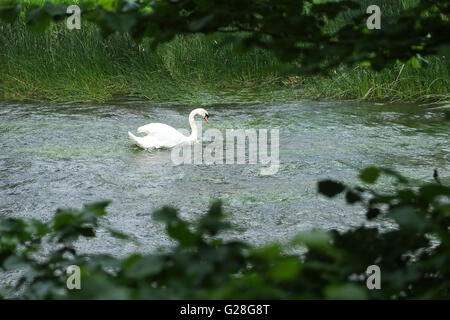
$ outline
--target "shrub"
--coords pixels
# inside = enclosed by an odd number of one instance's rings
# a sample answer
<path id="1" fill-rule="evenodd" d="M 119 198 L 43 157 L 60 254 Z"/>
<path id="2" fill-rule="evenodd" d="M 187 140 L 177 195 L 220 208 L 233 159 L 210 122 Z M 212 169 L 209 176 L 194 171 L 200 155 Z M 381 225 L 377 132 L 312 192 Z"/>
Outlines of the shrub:
<path id="1" fill-rule="evenodd" d="M 105 215 L 108 202 L 101 202 L 84 206 L 82 210 L 58 210 L 50 222 L 9 218 L 0 220 L 0 269 L 4 271 L 21 270 L 13 288 L 3 288 L 3 298 L 41 299 L 299 299 L 441 299 L 450 297 L 450 188 L 437 183 L 414 187 L 408 186 L 408 180 L 392 170 L 372 167 L 362 171 L 360 177 L 365 186 L 352 187 L 330 180 L 318 182 L 318 192 L 330 198 L 343 194 L 349 205 L 359 204 L 365 207 L 368 220 L 390 219 L 394 226 L 388 230 L 364 226 L 344 231 L 313 231 L 300 234 L 289 243 L 254 247 L 242 241 L 220 239 L 218 235 L 232 226 L 226 222 L 220 201 L 214 202 L 207 213 L 194 223 L 187 222 L 179 217 L 177 210 L 167 206 L 155 212 L 152 218 L 165 224 L 167 233 L 176 243 L 173 247 L 150 254 L 132 254 L 124 258 L 107 255 L 78 253 L 72 243 L 80 237 L 94 238 L 99 218 Z M 381 270 L 381 290 L 367 290 L 365 271 L 369 265 L 378 265 Z M 66 290 L 68 265 L 78 265 L 81 270 L 81 290 Z M 396 185 L 395 191 L 384 194 L 369 188 L 382 175 L 393 177 Z M 113 236 L 132 241 L 128 236 L 114 230 L 109 230 Z"/>

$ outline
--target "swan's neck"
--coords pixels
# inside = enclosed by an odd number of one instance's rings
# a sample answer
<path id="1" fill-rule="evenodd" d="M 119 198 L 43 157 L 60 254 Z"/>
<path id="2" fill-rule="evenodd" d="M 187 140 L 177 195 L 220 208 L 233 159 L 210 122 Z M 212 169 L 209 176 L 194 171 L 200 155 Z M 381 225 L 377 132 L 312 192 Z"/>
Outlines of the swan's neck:
<path id="1" fill-rule="evenodd" d="M 198 129 L 194 118 L 196 114 L 196 112 L 192 111 L 189 116 L 189 121 L 191 128 L 191 134 L 188 139 L 190 140 L 188 141 L 193 141 L 197 140 L 198 134 Z"/>

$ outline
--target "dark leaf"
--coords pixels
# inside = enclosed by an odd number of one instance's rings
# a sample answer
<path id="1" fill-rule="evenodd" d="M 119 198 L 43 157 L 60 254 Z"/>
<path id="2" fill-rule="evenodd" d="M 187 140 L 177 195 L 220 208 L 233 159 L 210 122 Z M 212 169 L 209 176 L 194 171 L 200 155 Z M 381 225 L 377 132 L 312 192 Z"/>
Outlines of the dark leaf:
<path id="1" fill-rule="evenodd" d="M 169 236 L 174 239 L 178 241 L 180 245 L 188 247 L 188 246 L 192 246 L 196 244 L 199 239 L 198 235 L 197 235 L 190 230 L 189 229 L 189 224 L 183 221 L 178 221 L 180 222 L 172 223 L 167 225 L 167 231 Z"/>
<path id="2" fill-rule="evenodd" d="M 0 7 L 0 20 L 2 20 L 8 23 L 12 23 L 13 22 L 17 19 L 21 10 L 21 4 L 17 4 L 15 5 L 3 7 Z"/>
<path id="3" fill-rule="evenodd" d="M 422 186 L 419 190 L 420 195 L 427 199 L 430 202 L 440 196 L 445 196 L 450 197 L 450 188 L 442 185 L 434 184 L 430 184 L 428 185 Z"/>
<path id="4" fill-rule="evenodd" d="M 128 278 L 135 279 L 141 279 L 150 276 L 152 276 L 158 273 L 163 269 L 164 265 L 164 259 L 160 256 L 154 255 L 142 256 L 144 257 L 134 255 L 128 258 L 124 263 L 124 270 L 125 274 Z"/>
<path id="5" fill-rule="evenodd" d="M 450 121 L 450 111 L 448 110 L 447 109 L 444 113 L 445 115 L 445 119 L 446 121 Z"/>
<path id="6" fill-rule="evenodd" d="M 110 203 L 110 201 L 100 201 L 102 202 L 98 202 L 90 204 L 85 205 L 83 210 L 87 212 L 93 213 L 95 216 L 96 217 L 100 217 L 106 214 L 106 208 Z"/>
<path id="7" fill-rule="evenodd" d="M 352 191 L 347 191 L 346 195 L 346 199 L 347 203 L 352 204 L 353 204 L 362 200 L 360 196 L 356 193 Z"/>
<path id="8" fill-rule="evenodd" d="M 368 220 L 372 220 L 379 216 L 381 213 L 380 209 L 376 208 L 369 208 L 369 209 L 366 214 L 366 216 Z"/>
<path id="9" fill-rule="evenodd" d="M 153 213 L 153 219 L 157 221 L 161 221 L 166 223 L 170 223 L 179 220 L 177 210 L 171 207 L 163 207 L 162 209 L 158 210 Z"/>
<path id="10" fill-rule="evenodd" d="M 325 181 L 320 181 L 318 184 L 318 191 L 319 193 L 331 198 L 341 193 L 345 190 L 345 186 L 341 183 L 330 180 L 323 180 Z"/>

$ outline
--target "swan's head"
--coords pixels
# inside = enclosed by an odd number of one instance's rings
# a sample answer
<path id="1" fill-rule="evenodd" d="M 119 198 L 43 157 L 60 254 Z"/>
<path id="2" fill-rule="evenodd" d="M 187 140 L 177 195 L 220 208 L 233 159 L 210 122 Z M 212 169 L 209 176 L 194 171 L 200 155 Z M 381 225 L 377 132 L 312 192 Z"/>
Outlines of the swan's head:
<path id="1" fill-rule="evenodd" d="M 193 113 L 195 115 L 200 115 L 208 124 L 209 122 L 209 114 L 206 110 L 202 108 L 200 108 L 193 110 L 192 114 Z"/>

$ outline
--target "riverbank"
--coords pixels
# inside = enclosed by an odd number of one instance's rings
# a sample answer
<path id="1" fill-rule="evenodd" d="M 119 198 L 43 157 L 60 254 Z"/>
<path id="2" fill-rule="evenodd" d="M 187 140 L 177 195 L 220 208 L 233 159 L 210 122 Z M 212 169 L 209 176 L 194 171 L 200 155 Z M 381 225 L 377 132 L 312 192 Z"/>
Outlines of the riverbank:
<path id="1" fill-rule="evenodd" d="M 410 65 L 400 63 L 387 70 L 376 72 L 361 66 L 332 70 L 326 75 L 303 76 L 281 73 L 289 66 L 281 65 L 270 52 L 258 48 L 238 55 L 232 44 L 221 44 L 220 39 L 212 39 L 199 35 L 177 38 L 153 51 L 147 42 L 137 45 L 125 35 L 115 35 L 103 41 L 94 26 L 87 25 L 81 30 L 70 31 L 63 25 L 55 25 L 44 33 L 31 32 L 20 23 L 13 25 L 1 25 L 0 44 L 0 100 L 60 103 L 87 102 L 92 103 L 104 103 L 114 100 L 129 99 L 154 102 L 217 103 L 244 101 L 260 101 L 295 100 L 303 98 L 361 100 L 389 102 L 442 102 L 450 100 L 450 62 L 448 57 L 429 57 L 419 70 Z"/>

